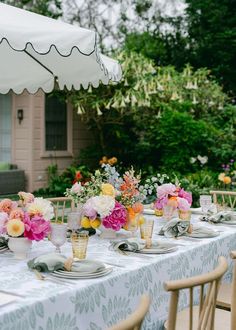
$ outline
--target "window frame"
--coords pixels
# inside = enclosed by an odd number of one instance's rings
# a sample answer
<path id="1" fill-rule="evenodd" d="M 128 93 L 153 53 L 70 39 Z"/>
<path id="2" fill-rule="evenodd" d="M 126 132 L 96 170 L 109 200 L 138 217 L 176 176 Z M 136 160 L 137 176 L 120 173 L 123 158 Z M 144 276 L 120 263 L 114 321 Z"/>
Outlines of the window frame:
<path id="1" fill-rule="evenodd" d="M 67 150 L 46 150 L 46 127 L 45 118 L 46 106 L 45 101 L 46 95 L 44 92 L 43 97 L 43 101 L 42 122 L 42 137 L 41 158 L 59 158 L 63 157 L 64 158 L 69 157 L 73 157 L 73 148 L 72 144 L 73 134 L 73 108 L 72 106 L 68 101 L 67 106 Z"/>

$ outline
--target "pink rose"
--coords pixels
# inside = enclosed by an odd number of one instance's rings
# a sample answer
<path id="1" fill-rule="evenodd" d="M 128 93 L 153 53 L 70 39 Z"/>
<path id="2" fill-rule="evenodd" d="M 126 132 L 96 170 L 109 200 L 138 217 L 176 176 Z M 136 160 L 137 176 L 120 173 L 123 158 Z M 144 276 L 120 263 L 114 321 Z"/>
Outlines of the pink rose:
<path id="1" fill-rule="evenodd" d="M 79 195 L 82 189 L 82 187 L 81 183 L 76 182 L 72 187 L 71 189 L 71 193 L 73 193 Z"/>
<path id="2" fill-rule="evenodd" d="M 5 212 L 0 212 L 0 234 L 2 234 L 6 233 L 6 226 L 8 219 L 8 214 Z"/>
<path id="3" fill-rule="evenodd" d="M 102 219 L 102 223 L 105 228 L 110 228 L 116 231 L 120 230 L 122 226 L 126 223 L 127 216 L 127 212 L 124 206 L 118 202 L 116 200 L 115 205 L 115 206 L 111 214 L 108 216 Z"/>
<path id="4" fill-rule="evenodd" d="M 97 217 L 97 213 L 93 207 L 93 201 L 91 197 L 90 199 L 88 199 L 83 208 L 84 215 L 92 220 L 96 219 Z"/>
<path id="5" fill-rule="evenodd" d="M 165 197 L 172 196 L 177 196 L 176 187 L 174 184 L 168 183 L 169 184 L 164 184 L 160 186 L 157 187 L 157 195 L 158 199 L 161 199 Z"/>
<path id="6" fill-rule="evenodd" d="M 189 192 L 184 191 L 184 189 L 180 189 L 180 190 L 178 194 L 179 197 L 184 198 L 185 198 L 191 206 L 192 203 L 192 194 Z"/>
<path id="7" fill-rule="evenodd" d="M 30 240 L 34 240 L 39 241 L 45 238 L 51 230 L 50 222 L 45 220 L 45 219 L 40 216 L 36 215 L 34 216 L 30 219 L 29 215 L 26 212 L 23 221 L 25 226 L 24 237 L 26 237 Z"/>
<path id="8" fill-rule="evenodd" d="M 178 197 L 177 200 L 178 204 L 178 208 L 182 211 L 188 211 L 190 209 L 190 205 L 191 206 L 185 198 L 182 198 Z"/>
<path id="9" fill-rule="evenodd" d="M 22 209 L 20 208 L 14 208 L 16 209 L 12 210 L 9 216 L 9 219 L 19 219 L 23 220 L 24 218 L 24 213 Z"/>

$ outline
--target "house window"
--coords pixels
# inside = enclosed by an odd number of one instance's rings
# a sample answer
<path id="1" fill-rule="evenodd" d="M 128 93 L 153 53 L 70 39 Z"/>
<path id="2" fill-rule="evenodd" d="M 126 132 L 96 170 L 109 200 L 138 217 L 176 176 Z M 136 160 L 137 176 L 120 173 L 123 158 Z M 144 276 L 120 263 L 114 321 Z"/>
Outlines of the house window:
<path id="1" fill-rule="evenodd" d="M 60 151 L 64 151 L 68 150 L 68 138 L 67 117 L 68 119 L 67 112 L 67 103 L 61 98 L 57 96 L 52 94 L 47 94 L 49 95 L 45 95 L 45 147 L 46 151 L 50 151 L 55 150 Z"/>
<path id="2" fill-rule="evenodd" d="M 0 95 L 0 161 L 6 162 L 10 162 L 11 160 L 11 113 L 12 109 L 11 100 L 11 95 L 9 94 L 7 95 Z"/>

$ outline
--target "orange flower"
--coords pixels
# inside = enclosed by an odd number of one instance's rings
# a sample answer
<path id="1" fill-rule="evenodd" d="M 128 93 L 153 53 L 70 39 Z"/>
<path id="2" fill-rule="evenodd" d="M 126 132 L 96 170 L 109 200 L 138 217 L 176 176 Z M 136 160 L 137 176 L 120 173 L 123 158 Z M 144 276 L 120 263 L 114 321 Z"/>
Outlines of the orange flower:
<path id="1" fill-rule="evenodd" d="M 117 163 L 117 158 L 115 157 L 111 157 L 113 158 L 108 159 L 108 163 L 109 165 L 113 165 Z"/>
<path id="2" fill-rule="evenodd" d="M 76 171 L 75 176 L 75 178 L 77 181 L 81 179 L 82 177 L 82 175 L 80 171 Z"/>
<path id="3" fill-rule="evenodd" d="M 99 162 L 100 165 L 105 164 L 109 163 L 108 162 L 108 158 L 105 156 L 103 156 L 101 160 Z"/>
<path id="4" fill-rule="evenodd" d="M 178 207 L 177 196 L 173 196 L 168 199 L 168 203 L 167 204 L 175 208 L 177 208 Z"/>
<path id="5" fill-rule="evenodd" d="M 224 184 L 230 184 L 231 182 L 231 178 L 229 176 L 225 176 L 223 179 Z"/>
<path id="6" fill-rule="evenodd" d="M 132 207 L 133 211 L 136 213 L 141 213 L 143 210 L 143 205 L 139 202 L 135 203 Z"/>
<path id="7" fill-rule="evenodd" d="M 16 202 L 13 202 L 9 199 L 2 199 L 4 200 L 0 201 L 0 212 L 7 212 L 5 213 L 10 214 L 11 211 L 15 208 L 16 208 L 17 204 Z"/>
<path id="8" fill-rule="evenodd" d="M 132 207 L 128 207 L 127 210 L 128 214 L 128 218 L 131 219 L 131 220 L 135 218 L 136 213 L 134 211 Z"/>

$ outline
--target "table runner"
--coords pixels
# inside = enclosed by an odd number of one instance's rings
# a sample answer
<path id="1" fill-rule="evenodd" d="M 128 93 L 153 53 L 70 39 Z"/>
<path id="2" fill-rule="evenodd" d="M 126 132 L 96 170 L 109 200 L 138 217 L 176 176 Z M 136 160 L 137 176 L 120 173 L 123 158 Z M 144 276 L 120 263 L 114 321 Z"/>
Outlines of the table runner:
<path id="1" fill-rule="evenodd" d="M 152 299 L 152 304 L 141 329 L 152 330 L 162 329 L 168 313 L 169 294 L 164 291 L 163 285 L 165 281 L 197 275 L 211 270 L 216 266 L 218 257 L 222 255 L 226 257 L 229 263 L 229 270 L 224 278 L 225 282 L 231 280 L 232 274 L 232 263 L 229 258 L 229 252 L 236 249 L 236 227 L 218 226 L 219 230 L 224 230 L 217 238 L 187 241 L 184 246 L 180 246 L 176 252 L 154 256 L 124 256 L 108 250 L 109 240 L 103 240 L 96 236 L 92 237 L 89 242 L 88 258 L 115 263 L 125 266 L 124 268 L 116 267 L 110 275 L 102 278 L 76 281 L 71 284 L 58 284 L 48 281 L 43 282 L 36 279 L 35 275 L 29 271 L 25 261 L 16 261 L 11 253 L 0 254 L 0 290 L 4 290 L 17 293 L 24 296 L 15 303 L 0 307 L 0 330 L 7 330 L 12 329 L 23 330 L 33 329 L 40 330 L 102 330 L 127 317 L 137 306 L 140 296 L 144 293 L 148 293 Z M 33 244 L 33 248 L 30 254 L 30 258 L 54 251 L 54 247 L 50 242 L 44 241 Z M 180 297 L 179 310 L 188 305 L 187 296 L 184 292 Z M 62 253 L 69 256 L 72 250 L 69 242 L 62 247 Z M 155 222 L 155 233 L 164 222 L 154 216 Z M 159 239 L 159 235 L 153 237 Z"/>

